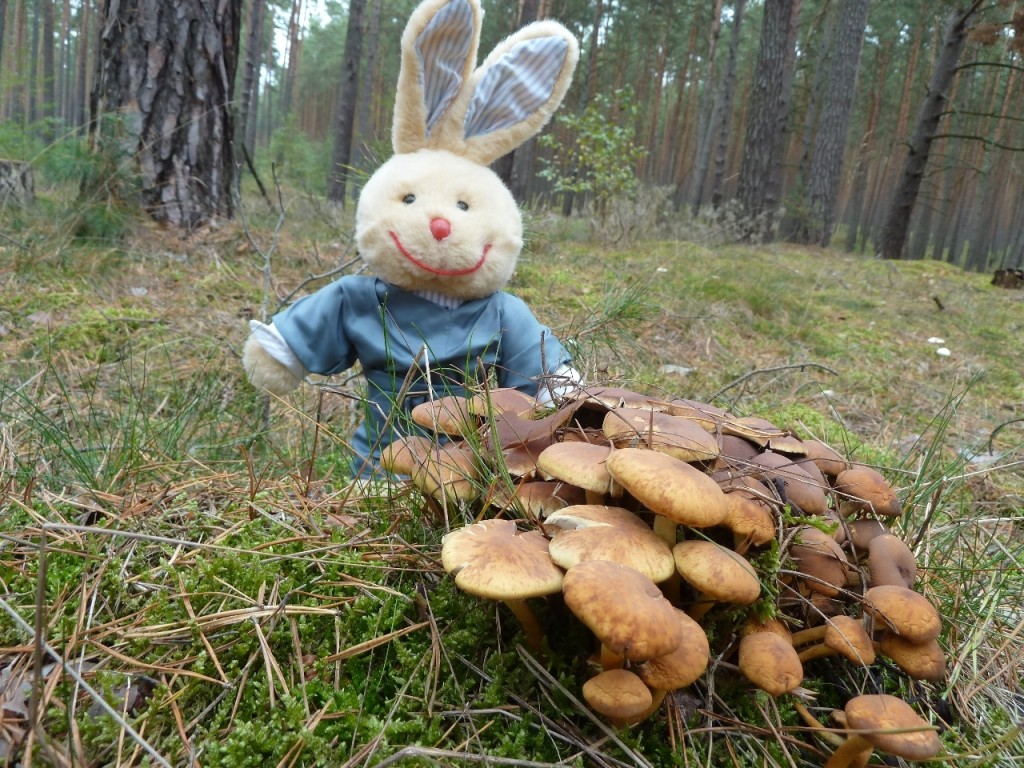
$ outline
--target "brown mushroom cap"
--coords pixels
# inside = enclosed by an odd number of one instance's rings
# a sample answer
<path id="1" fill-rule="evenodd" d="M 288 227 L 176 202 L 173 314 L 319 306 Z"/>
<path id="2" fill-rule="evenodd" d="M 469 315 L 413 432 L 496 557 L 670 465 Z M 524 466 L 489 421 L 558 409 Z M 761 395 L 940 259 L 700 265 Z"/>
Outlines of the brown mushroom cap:
<path id="1" fill-rule="evenodd" d="M 501 519 L 488 519 L 448 533 L 442 540 L 442 565 L 448 573 L 453 574 L 457 586 L 467 593 L 494 600 L 519 600 L 557 593 L 562 588 L 563 573 L 549 557 L 547 540 L 537 531 L 520 532 L 514 521 Z"/>
<path id="2" fill-rule="evenodd" d="M 786 638 L 774 632 L 753 632 L 742 637 L 739 646 L 738 664 L 741 671 L 748 680 L 772 696 L 778 696 L 793 690 L 800 685 L 803 679 L 803 669 L 797 653 Z"/>
<path id="3" fill-rule="evenodd" d="M 889 533 L 889 528 L 885 523 L 875 518 L 861 518 L 848 523 L 851 541 L 855 549 L 858 553 L 867 552 L 871 541 L 875 537 L 884 534 Z"/>
<path id="4" fill-rule="evenodd" d="M 871 540 L 868 549 L 869 586 L 895 585 L 913 589 L 917 576 L 916 557 L 902 539 L 891 534 L 881 534 Z"/>
<path id="5" fill-rule="evenodd" d="M 605 415 L 602 428 L 604 435 L 617 447 L 642 446 L 670 455 L 687 462 L 715 459 L 719 451 L 717 439 L 694 421 L 660 412 L 627 408 L 610 410 Z"/>
<path id="6" fill-rule="evenodd" d="M 945 677 L 946 669 L 946 656 L 936 639 L 920 643 L 913 643 L 892 632 L 884 632 L 880 638 L 879 651 L 894 662 L 901 670 L 912 678 L 920 680 L 939 681 Z"/>
<path id="7" fill-rule="evenodd" d="M 804 513 L 810 515 L 821 515 L 828 509 L 828 503 L 823 486 L 812 478 L 801 466 L 788 457 L 773 451 L 764 451 L 751 459 L 751 465 L 758 475 L 770 479 L 778 479 L 782 481 L 788 499 Z"/>
<path id="8" fill-rule="evenodd" d="M 803 445 L 806 457 L 813 461 L 824 475 L 833 478 L 850 466 L 844 457 L 822 441 L 815 439 L 803 439 Z"/>
<path id="9" fill-rule="evenodd" d="M 647 712 L 653 701 L 650 689 L 634 672 L 623 669 L 610 669 L 602 672 L 585 682 L 582 688 L 583 697 L 594 710 L 615 722 L 626 722 Z"/>
<path id="10" fill-rule="evenodd" d="M 566 605 L 595 635 L 610 650 L 635 662 L 666 655 L 677 647 L 682 638 L 680 626 L 675 614 L 676 610 L 651 579 L 625 566 L 608 561 L 590 560 L 576 565 L 566 573 L 562 587 Z"/>
<path id="11" fill-rule="evenodd" d="M 684 580 L 700 592 L 703 597 L 719 602 L 746 605 L 754 602 L 760 596 L 761 586 L 755 569 L 745 558 L 735 552 L 710 541 L 702 540 L 688 540 L 677 543 L 673 550 L 677 569 Z"/>
<path id="12" fill-rule="evenodd" d="M 414 423 L 431 431 L 455 437 L 465 437 L 476 431 L 477 421 L 469 412 L 467 398 L 456 395 L 448 395 L 423 402 L 414 407 L 410 414 Z"/>
<path id="13" fill-rule="evenodd" d="M 846 585 L 849 566 L 845 553 L 830 535 L 812 526 L 799 526 L 794 536 L 789 552 L 798 570 L 808 578 L 802 580 L 807 589 L 832 597 L 838 594 L 840 589 Z"/>
<path id="14" fill-rule="evenodd" d="M 870 467 L 860 466 L 845 470 L 837 475 L 834 487 L 836 491 L 844 500 L 842 505 L 845 513 L 852 514 L 862 511 L 871 511 L 878 515 L 889 517 L 899 515 L 901 511 L 900 503 L 893 488 L 880 472 Z"/>
<path id="15" fill-rule="evenodd" d="M 748 490 L 739 488 L 725 492 L 729 511 L 725 524 L 734 534 L 736 543 L 741 545 L 738 549 L 750 546 L 761 546 L 774 539 L 776 532 L 776 521 L 769 504 L 758 495 Z"/>
<path id="16" fill-rule="evenodd" d="M 607 469 L 617 481 L 648 509 L 675 522 L 695 527 L 719 526 L 726 519 L 728 508 L 724 493 L 711 477 L 685 462 L 668 455 L 640 448 L 622 448 L 611 453 L 607 460 Z"/>
<path id="17" fill-rule="evenodd" d="M 822 643 L 800 652 L 801 661 L 805 661 L 834 653 L 845 657 L 856 664 L 863 666 L 870 666 L 875 661 L 875 652 L 872 640 L 864 628 L 862 621 L 849 616 L 837 615 L 826 621 Z"/>
<path id="18" fill-rule="evenodd" d="M 937 733 L 903 700 L 886 694 L 870 694 L 855 697 L 848 701 L 844 709 L 848 726 L 875 747 L 887 753 L 911 760 L 925 760 L 933 757 L 939 753 L 941 746 Z M 919 728 L 924 730 L 905 730 Z"/>
<path id="19" fill-rule="evenodd" d="M 667 402 L 665 412 L 675 416 L 688 419 L 693 421 L 709 432 L 717 431 L 717 425 L 724 419 L 729 418 L 729 413 L 716 406 L 685 398 L 676 398 Z"/>
<path id="20" fill-rule="evenodd" d="M 629 510 L 620 507 L 601 505 L 576 504 L 565 508 L 549 516 L 545 524 L 550 533 L 552 528 L 567 530 L 595 526 L 605 526 L 628 527 L 651 529 L 644 520 Z"/>
<path id="21" fill-rule="evenodd" d="M 766 447 L 770 439 L 784 436 L 786 432 L 776 426 L 769 420 L 759 417 L 750 416 L 748 417 L 733 417 L 723 420 L 719 426 L 723 433 L 741 437 L 755 443 L 762 448 Z"/>
<path id="22" fill-rule="evenodd" d="M 673 690 L 687 686 L 699 678 L 706 668 L 710 658 L 710 648 L 705 632 L 701 626 L 684 612 L 677 610 L 676 615 L 683 632 L 682 639 L 677 648 L 664 656 L 653 658 L 636 665 L 633 670 L 649 687 L 661 690 Z"/>
<path id="23" fill-rule="evenodd" d="M 491 388 L 468 399 L 466 406 L 467 412 L 475 416 L 486 418 L 492 414 L 509 413 L 519 416 L 528 417 L 536 410 L 537 404 L 534 398 L 514 388 Z"/>
<path id="24" fill-rule="evenodd" d="M 386 471 L 401 475 L 411 475 L 427 456 L 434 444 L 433 440 L 424 436 L 415 435 L 400 438 L 392 442 L 382 450 L 381 465 Z"/>
<path id="25" fill-rule="evenodd" d="M 478 497 L 480 489 L 477 483 L 478 475 L 473 454 L 463 449 L 461 445 L 454 443 L 448 443 L 441 446 L 433 445 L 411 474 L 412 484 L 425 494 L 439 499 L 446 497 L 468 501 Z"/>
<path id="26" fill-rule="evenodd" d="M 926 597 L 905 587 L 890 585 L 883 585 L 868 589 L 864 595 L 864 610 L 876 618 L 879 623 L 911 642 L 922 643 L 935 639 L 941 631 L 941 620 L 939 614 Z"/>
<path id="27" fill-rule="evenodd" d="M 544 476 L 558 479 L 589 491 L 601 494 L 609 493 L 612 487 L 612 478 L 606 466 L 611 447 L 579 442 L 559 442 L 549 446 L 542 451 L 537 458 L 537 466 Z"/>
<path id="28" fill-rule="evenodd" d="M 567 569 L 587 560 L 606 560 L 622 564 L 646 576 L 655 582 L 662 582 L 670 578 L 675 572 L 675 565 L 671 549 L 666 542 L 646 526 L 626 525 L 617 526 L 603 525 L 582 527 L 556 533 L 548 545 L 551 557 L 556 564 Z"/>
<path id="29" fill-rule="evenodd" d="M 492 488 L 491 504 L 501 509 L 518 507 L 528 516 L 543 519 L 573 505 L 582 504 L 585 499 L 584 491 L 578 487 L 559 481 L 529 481 L 518 484 L 512 493 L 508 493 L 507 488 Z"/>

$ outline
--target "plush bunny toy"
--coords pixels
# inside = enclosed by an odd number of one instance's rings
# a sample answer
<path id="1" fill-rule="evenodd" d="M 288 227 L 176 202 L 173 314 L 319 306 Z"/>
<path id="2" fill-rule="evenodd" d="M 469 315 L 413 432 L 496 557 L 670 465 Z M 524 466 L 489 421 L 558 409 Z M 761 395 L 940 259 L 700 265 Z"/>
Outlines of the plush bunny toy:
<path id="1" fill-rule="evenodd" d="M 253 321 L 242 359 L 251 383 L 279 395 L 294 389 L 308 372 L 333 375 L 359 362 L 368 385 L 369 408 L 353 440 L 356 474 L 371 475 L 383 447 L 411 428 L 404 414 L 429 397 L 464 393 L 464 387 L 494 375 L 499 386 L 514 387 L 536 396 L 541 379 L 556 376 L 575 378 L 567 351 L 520 299 L 500 290 L 512 275 L 522 244 L 522 218 L 512 195 L 487 165 L 521 144 L 542 128 L 564 97 L 578 59 L 578 43 L 564 27 L 552 21 L 533 22 L 503 42 L 475 69 L 482 13 L 478 0 L 426 0 L 417 7 L 405 29 L 392 135 L 395 155 L 377 170 L 362 189 L 356 212 L 356 238 L 360 255 L 374 275 L 347 275 L 278 313 L 270 326 Z"/>

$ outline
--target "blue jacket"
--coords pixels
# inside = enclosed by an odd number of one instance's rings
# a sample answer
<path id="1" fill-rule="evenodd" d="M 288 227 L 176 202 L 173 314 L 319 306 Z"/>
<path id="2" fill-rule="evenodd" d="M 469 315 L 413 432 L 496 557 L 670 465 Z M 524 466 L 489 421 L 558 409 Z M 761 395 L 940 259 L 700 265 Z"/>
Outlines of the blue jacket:
<path id="1" fill-rule="evenodd" d="M 538 378 L 570 362 L 569 354 L 548 327 L 541 324 L 521 299 L 503 291 L 449 309 L 371 276 L 348 275 L 295 302 L 273 318 L 273 323 L 307 371 L 324 375 L 342 372 L 359 362 L 367 382 L 368 398 L 362 423 L 354 435 L 352 447 L 357 456 L 352 473 L 359 475 L 371 475 L 383 448 L 399 436 L 421 432 L 407 416 L 414 406 L 431 398 L 449 394 L 465 394 L 465 386 L 477 384 L 492 373 L 499 387 L 514 387 L 532 396 L 538 392 Z M 401 396 L 400 409 L 393 409 Z"/>

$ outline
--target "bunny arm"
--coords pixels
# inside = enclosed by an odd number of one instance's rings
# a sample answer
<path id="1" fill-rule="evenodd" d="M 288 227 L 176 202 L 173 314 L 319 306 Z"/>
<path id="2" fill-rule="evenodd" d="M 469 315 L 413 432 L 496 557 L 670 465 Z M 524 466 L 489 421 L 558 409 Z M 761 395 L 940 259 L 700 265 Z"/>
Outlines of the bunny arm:
<path id="1" fill-rule="evenodd" d="M 372 276 L 350 274 L 300 300 L 274 317 L 273 325 L 305 370 L 320 374 L 340 373 L 359 361 L 368 385 L 368 400 L 363 422 L 353 436 L 352 449 L 370 468 L 376 465 L 381 448 L 412 429 L 404 414 L 419 403 L 444 394 L 461 394 L 493 369 L 499 386 L 516 388 L 530 395 L 538 395 L 538 380 L 570 366 L 570 356 L 549 328 L 540 323 L 521 299 L 503 291 L 446 308 L 414 292 L 401 289 Z M 391 413 L 401 394 L 401 413 Z"/>

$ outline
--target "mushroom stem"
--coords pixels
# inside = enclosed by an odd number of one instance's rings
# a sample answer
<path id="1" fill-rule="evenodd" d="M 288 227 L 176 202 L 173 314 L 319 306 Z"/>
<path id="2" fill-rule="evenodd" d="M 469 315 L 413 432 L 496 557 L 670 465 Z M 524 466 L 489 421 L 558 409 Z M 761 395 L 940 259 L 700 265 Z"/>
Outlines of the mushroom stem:
<path id="1" fill-rule="evenodd" d="M 851 733 L 844 742 L 833 754 L 823 768 L 862 768 L 867 765 L 873 750 L 872 743 L 856 733 Z"/>
<path id="2" fill-rule="evenodd" d="M 824 638 L 827 628 L 827 624 L 823 624 L 814 627 L 797 631 L 792 634 L 791 639 L 792 645 L 795 647 L 812 642 L 819 642 Z"/>
<path id="3" fill-rule="evenodd" d="M 602 642 L 600 649 L 600 664 L 604 670 L 614 669 L 623 667 L 626 658 L 621 654 L 614 651 Z"/>
<path id="4" fill-rule="evenodd" d="M 817 643 L 798 652 L 798 657 L 802 663 L 816 659 L 836 655 L 839 652 L 831 648 L 824 643 Z"/>
<path id="5" fill-rule="evenodd" d="M 656 514 L 653 519 L 653 523 L 652 527 L 655 533 L 667 543 L 670 548 L 675 546 L 677 534 L 677 525 L 675 521 L 663 515 Z"/>
<path id="6" fill-rule="evenodd" d="M 661 705 L 667 694 L 667 689 L 651 689 L 652 697 L 652 703 L 645 711 L 635 716 L 629 718 L 624 721 L 624 725 L 633 725 L 642 722 L 654 714 Z"/>
<path id="7" fill-rule="evenodd" d="M 526 643 L 530 650 L 538 654 L 542 652 L 542 646 L 543 630 L 535 613 L 524 599 L 508 599 L 503 602 L 516 617 L 523 631 Z"/>
<path id="8" fill-rule="evenodd" d="M 801 701 L 794 697 L 793 702 L 794 708 L 808 726 L 818 734 L 823 740 L 828 742 L 833 746 L 839 748 L 845 741 L 839 736 L 826 728 L 815 718 Z"/>
<path id="9" fill-rule="evenodd" d="M 686 612 L 692 620 L 699 622 L 705 615 L 715 604 L 715 599 L 710 595 L 706 593 L 698 593 L 694 602 Z"/>

